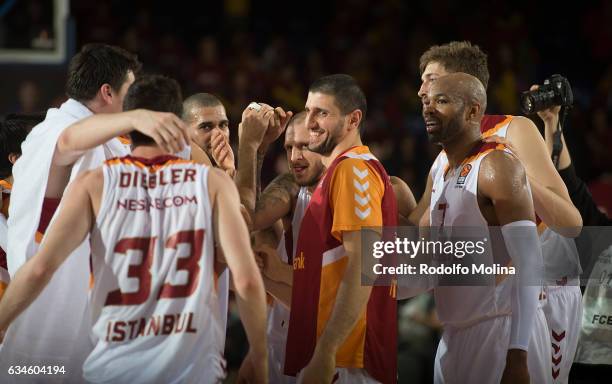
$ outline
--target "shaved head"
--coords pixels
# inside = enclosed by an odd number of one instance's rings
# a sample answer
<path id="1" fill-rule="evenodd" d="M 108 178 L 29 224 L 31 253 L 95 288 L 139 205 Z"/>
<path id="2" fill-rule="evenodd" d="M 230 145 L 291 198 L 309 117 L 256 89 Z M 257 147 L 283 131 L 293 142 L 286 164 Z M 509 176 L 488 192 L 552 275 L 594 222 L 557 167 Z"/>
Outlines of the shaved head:
<path id="1" fill-rule="evenodd" d="M 444 93 L 461 99 L 465 103 L 466 107 L 477 105 L 480 105 L 476 118 L 480 121 L 486 109 L 487 97 L 484 85 L 475 77 L 466 73 L 456 72 L 458 73 L 451 73 L 437 79 L 437 81 L 432 84 L 432 94 Z"/>
<path id="2" fill-rule="evenodd" d="M 461 138 L 468 132 L 468 136 L 480 135 L 480 124 L 486 108 L 486 91 L 482 83 L 474 76 L 460 72 L 444 75 L 432 82 L 426 95 L 422 98 L 423 106 L 423 116 L 426 124 L 426 128 L 430 141 L 444 146 Z"/>

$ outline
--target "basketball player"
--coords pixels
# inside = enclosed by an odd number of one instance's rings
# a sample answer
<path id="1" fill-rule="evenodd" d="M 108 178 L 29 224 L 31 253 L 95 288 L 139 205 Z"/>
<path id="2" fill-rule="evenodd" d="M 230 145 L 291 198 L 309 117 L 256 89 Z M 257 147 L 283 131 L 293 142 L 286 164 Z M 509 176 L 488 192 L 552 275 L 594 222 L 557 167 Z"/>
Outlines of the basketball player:
<path id="1" fill-rule="evenodd" d="M 234 178 L 236 171 L 234 160 L 234 155 L 229 142 L 230 133 L 229 128 L 229 122 L 225 108 L 221 102 L 216 96 L 206 93 L 197 93 L 185 99 L 183 106 L 183 114 L 182 118 L 188 126 L 192 149 L 192 158 L 200 163 L 204 164 L 213 165 L 221 169 Z"/>
<path id="2" fill-rule="evenodd" d="M 571 201 L 566 187 L 547 154 L 545 142 L 533 122 L 525 117 L 503 115 L 485 115 L 481 122 L 482 136 L 487 140 L 507 141 L 524 166 L 529 179 L 537 216 L 541 221 L 538 226 L 541 237 L 548 285 L 555 288 L 550 289 L 553 298 L 544 300 L 544 292 L 541 303 L 550 328 L 548 331 L 552 348 L 549 352 L 553 366 L 550 379 L 556 382 L 566 382 L 569 369 L 565 362 L 570 361 L 576 350 L 582 310 L 582 296 L 575 278 L 580 270 L 572 240 L 567 238 L 576 236 L 580 231 L 582 220 L 578 211 Z M 446 74 L 460 71 L 476 76 L 487 87 L 489 76 L 486 54 L 477 46 L 472 45 L 468 42 L 452 42 L 441 46 L 433 46 L 420 57 L 420 68 L 423 82 L 418 94 L 421 98 L 436 79 Z M 429 175 L 426 190 L 417 207 L 410 217 L 412 222 L 418 221 L 423 209 L 427 206 L 431 190 L 431 175 Z M 552 132 L 557 128 L 553 109 L 538 113 L 545 123 L 545 132 Z M 561 359 L 564 364 L 556 364 Z M 563 305 L 553 304 L 563 302 Z"/>
<path id="3" fill-rule="evenodd" d="M 528 369 L 527 350 L 531 340 L 536 319 L 538 286 L 525 284 L 524 275 L 542 267 L 541 250 L 536 228 L 532 200 L 525 172 L 520 162 L 501 145 L 483 142 L 479 129 L 486 104 L 486 91 L 481 82 L 473 76 L 461 72 L 438 78 L 423 98 L 423 115 L 430 140 L 443 146 L 444 151 L 432 168 L 432 187 L 430 220 L 433 227 L 449 227 L 458 226 L 481 227 L 488 233 L 487 226 L 500 226 L 507 251 L 517 269 L 518 276 L 481 286 L 440 286 L 433 289 L 439 316 L 444 328 L 443 338 L 446 350 L 439 362 L 444 380 L 451 382 L 510 383 L 529 383 L 531 373 Z M 542 377 L 532 374 L 533 382 L 543 382 Z M 515 235 L 517 228 L 522 229 L 519 237 Z"/>
<path id="4" fill-rule="evenodd" d="M 129 150 L 117 137 L 135 128 L 150 135 L 167 150 L 179 150 L 184 142 L 184 127 L 179 118 L 170 114 L 138 110 L 119 115 L 123 108 L 123 99 L 140 66 L 135 56 L 117 47 L 99 44 L 85 45 L 70 62 L 66 89 L 69 99 L 58 109 L 49 109 L 44 121 L 33 129 L 22 146 L 23 153 L 13 168 L 14 184 L 11 204 L 9 209 L 8 268 L 11 275 L 34 254 L 58 205 L 69 180 L 85 170 L 101 165 L 105 159 L 129 154 Z M 79 330 L 86 331 L 83 321 L 87 316 L 87 293 L 89 285 L 89 242 L 85 241 L 76 251 L 86 256 L 69 258 L 35 303 L 16 320 L 5 337 L 5 345 L 0 355 L 0 382 L 13 381 L 15 377 L 6 377 L 8 367 L 16 364 L 65 366 L 67 371 L 74 373 L 80 368 L 87 349 L 91 347 Z M 81 124 L 82 119 L 90 117 L 86 125 Z"/>
<path id="5" fill-rule="evenodd" d="M 389 287 L 361 287 L 361 226 L 381 227 L 385 225 L 394 226 L 397 220 L 395 196 L 384 168 L 361 142 L 360 130 L 367 108 L 365 96 L 354 80 L 349 75 L 330 75 L 315 81 L 310 88 L 306 105 L 306 125 L 310 132 L 309 149 L 320 154 L 327 171 L 315 189 L 301 223 L 293 264 L 293 279 L 290 320 L 285 359 L 285 374 L 299 377 L 297 382 L 337 382 L 346 383 L 373 382 L 394 383 L 396 379 L 396 300 Z"/>
<path id="6" fill-rule="evenodd" d="M 66 194 L 66 199 L 39 250 L 16 275 L 0 305 L 0 330 L 4 329 L 39 294 L 58 268 L 87 235 L 91 233 L 95 284 L 91 295 L 93 319 L 92 335 L 97 343 L 83 366 L 84 378 L 89 382 L 112 382 L 133 383 L 191 381 L 218 383 L 223 377 L 221 313 L 219 313 L 213 273 L 215 240 L 220 243 L 233 276 L 239 304 L 251 348 L 241 374 L 256 382 L 266 382 L 267 373 L 264 294 L 262 282 L 250 250 L 248 234 L 240 213 L 236 189 L 230 179 L 220 171 L 172 156 L 149 137 L 134 131 L 131 136 L 134 146 L 133 155 L 106 161 L 103 167 L 83 173 L 72 184 Z M 180 89 L 176 81 L 160 76 L 148 76 L 140 79 L 131 86 L 125 100 L 126 109 L 145 108 L 180 114 L 182 109 Z"/>
<path id="7" fill-rule="evenodd" d="M 287 333 L 289 322 L 289 313 L 293 270 L 290 265 L 293 259 L 295 239 L 298 233 L 303 215 L 310 200 L 311 193 L 324 171 L 319 154 L 308 151 L 308 134 L 305 124 L 305 111 L 293 116 L 287 125 L 284 142 L 290 173 L 278 176 L 268 185 L 257 202 L 252 221 L 255 228 L 259 226 L 271 226 L 281 218 L 284 228 L 279 241 L 278 236 L 260 231 L 255 234 L 254 250 L 264 257 L 264 282 L 267 290 L 275 299 L 271 304 L 268 317 L 269 374 L 271 383 L 294 383 L 294 378 L 283 374 Z M 297 145 L 296 140 L 299 131 L 306 139 L 306 144 Z M 270 236 L 270 240 L 262 239 L 263 236 Z"/>

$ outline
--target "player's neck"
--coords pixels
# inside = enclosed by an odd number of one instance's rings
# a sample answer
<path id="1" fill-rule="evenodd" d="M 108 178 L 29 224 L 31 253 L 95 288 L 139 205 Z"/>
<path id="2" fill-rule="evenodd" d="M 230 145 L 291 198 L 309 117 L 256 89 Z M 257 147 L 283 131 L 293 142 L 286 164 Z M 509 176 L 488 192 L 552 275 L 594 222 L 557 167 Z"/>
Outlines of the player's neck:
<path id="1" fill-rule="evenodd" d="M 165 155 L 169 155 L 171 154 L 162 149 L 158 146 L 154 144 L 150 145 L 139 145 L 135 147 L 132 151 L 132 156 L 146 158 L 152 158 Z"/>
<path id="2" fill-rule="evenodd" d="M 336 145 L 330 156 L 323 156 L 322 159 L 323 164 L 326 168 L 329 167 L 332 162 L 340 155 L 345 152 L 349 149 L 356 146 L 362 146 L 363 144 L 361 140 L 360 135 L 351 135 L 346 137 L 346 138 Z"/>
<path id="3" fill-rule="evenodd" d="M 450 142 L 445 144 L 444 147 L 451 168 L 457 167 L 467 156 L 473 148 L 475 144 L 481 140 L 480 130 L 468 129 L 466 132 Z"/>

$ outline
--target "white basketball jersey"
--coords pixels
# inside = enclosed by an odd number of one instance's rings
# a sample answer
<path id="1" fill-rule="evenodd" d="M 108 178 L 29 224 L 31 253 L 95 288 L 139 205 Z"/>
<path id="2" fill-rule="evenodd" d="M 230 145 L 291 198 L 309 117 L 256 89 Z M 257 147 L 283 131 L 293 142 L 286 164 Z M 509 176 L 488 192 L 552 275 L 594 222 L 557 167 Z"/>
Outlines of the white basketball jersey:
<path id="1" fill-rule="evenodd" d="M 277 380 L 282 381 L 290 380 L 286 377 L 279 378 L 283 374 L 285 350 L 290 315 L 290 311 L 281 303 L 274 301 L 269 312 L 267 333 L 270 351 L 270 364 L 275 364 L 280 368 Z M 292 249 L 292 254 L 295 255 L 295 251 L 300 228 L 303 217 L 311 198 L 311 194 L 306 187 L 301 187 L 299 191 L 291 223 Z M 277 248 L 277 253 L 284 263 L 291 263 L 287 253 L 287 246 L 286 238 L 287 234 L 284 232 Z M 272 361 L 273 358 L 278 361 Z"/>
<path id="2" fill-rule="evenodd" d="M 431 169 L 432 183 L 432 192 L 430 204 L 430 221 L 432 227 L 439 227 L 448 236 L 468 233 L 477 240 L 486 238 L 484 254 L 478 258 L 478 264 L 493 265 L 499 258 L 494 259 L 491 247 L 491 237 L 487 222 L 481 213 L 477 198 L 479 169 L 482 161 L 490 152 L 496 149 L 496 144 L 479 144 L 472 153 L 445 179 L 449 165 L 445 152 L 441 152 Z M 485 277 L 478 285 L 468 286 L 439 286 L 434 289 L 435 299 L 439 317 L 443 324 L 461 327 L 473 324 L 478 321 L 497 316 L 510 314 L 511 307 L 510 296 L 512 278 L 507 278 L 497 286 L 494 277 Z M 447 264 L 459 261 L 453 257 Z"/>
<path id="3" fill-rule="evenodd" d="M 93 326 L 92 337 L 95 347 L 85 362 L 83 369 L 85 379 L 92 382 L 134 383 L 217 382 L 224 376 L 223 361 L 224 321 L 215 287 L 214 264 L 214 241 L 207 179 L 208 167 L 171 156 L 162 156 L 150 160 L 127 156 L 107 161 L 103 167 L 104 187 L 98 216 L 92 237 L 94 287 L 91 294 Z"/>

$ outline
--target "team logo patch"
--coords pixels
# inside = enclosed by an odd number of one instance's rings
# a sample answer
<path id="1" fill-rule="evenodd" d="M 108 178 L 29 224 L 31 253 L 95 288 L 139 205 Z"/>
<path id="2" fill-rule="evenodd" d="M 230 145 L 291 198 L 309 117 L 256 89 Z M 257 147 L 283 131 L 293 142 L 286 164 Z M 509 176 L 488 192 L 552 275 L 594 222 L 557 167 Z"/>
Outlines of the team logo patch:
<path id="1" fill-rule="evenodd" d="M 460 174 L 457 180 L 457 185 L 461 185 L 464 184 L 467 176 L 471 170 L 472 169 L 472 165 L 470 164 L 466 164 L 461 170 Z"/>

